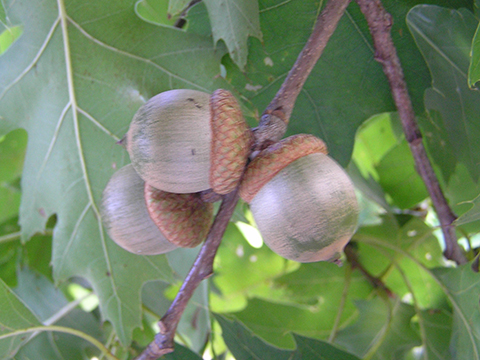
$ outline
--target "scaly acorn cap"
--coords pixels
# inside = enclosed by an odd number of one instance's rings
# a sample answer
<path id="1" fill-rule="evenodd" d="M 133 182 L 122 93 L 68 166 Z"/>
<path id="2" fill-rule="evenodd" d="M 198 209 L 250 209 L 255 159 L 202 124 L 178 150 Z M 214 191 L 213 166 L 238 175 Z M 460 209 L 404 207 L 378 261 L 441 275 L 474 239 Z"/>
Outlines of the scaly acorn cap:
<path id="1" fill-rule="evenodd" d="M 319 153 L 328 154 L 326 145 L 323 141 L 312 135 L 308 134 L 297 134 L 284 139 L 270 146 L 259 153 L 248 166 L 239 190 L 240 197 L 249 204 L 261 188 L 272 179 L 275 175 L 292 162 L 304 156 L 314 153 Z"/>
<path id="2" fill-rule="evenodd" d="M 167 239 L 176 246 L 190 248 L 196 247 L 205 239 L 213 221 L 213 204 L 209 203 L 203 202 L 198 193 L 188 194 L 178 194 L 165 192 L 157 189 L 146 183 L 145 184 L 145 199 L 150 217 Z"/>
<path id="3" fill-rule="evenodd" d="M 211 130 L 212 128 L 210 183 L 214 192 L 222 195 L 233 191 L 237 185 L 247 161 L 253 139 L 252 133 L 243 117 L 240 107 L 234 96 L 228 91 L 221 89 L 214 91 L 211 97 Z"/>

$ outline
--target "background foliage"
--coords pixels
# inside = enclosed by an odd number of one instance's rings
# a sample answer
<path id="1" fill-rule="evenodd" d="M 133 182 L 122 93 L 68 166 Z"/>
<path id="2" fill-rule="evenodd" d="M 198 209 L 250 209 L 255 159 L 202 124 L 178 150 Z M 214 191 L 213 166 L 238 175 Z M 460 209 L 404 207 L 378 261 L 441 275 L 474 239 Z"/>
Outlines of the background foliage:
<path id="1" fill-rule="evenodd" d="M 173 29 L 188 1 L 146 0 L 91 1 L 87 0 L 2 0 L 0 8 L 0 313 L 0 359 L 77 359 L 104 358 L 106 349 L 118 359 L 131 359 L 154 338 L 156 320 L 166 311 L 198 250 L 177 250 L 167 255 L 146 257 L 133 255 L 119 248 L 107 237 L 98 208 L 101 193 L 112 173 L 130 161 L 125 151 L 114 143 L 123 136 L 136 109 L 154 94 L 177 87 L 210 91 L 221 87 L 235 92 L 252 127 L 275 94 L 306 41 L 324 1 L 311 0 L 204 0 L 188 10 L 185 29 Z M 362 209 L 360 223 L 342 267 L 327 263 L 300 264 L 285 260 L 263 246 L 246 204 L 239 204 L 215 261 L 215 276 L 197 290 L 179 326 L 176 351 L 166 359 L 228 358 L 245 359 L 480 359 L 479 277 L 470 264 L 457 267 L 442 258 L 443 242 L 423 183 L 417 175 L 380 65 L 374 61 L 374 51 L 366 23 L 355 2 L 351 4 L 297 100 L 288 133 L 312 133 L 325 140 L 333 157 L 348 170 L 357 188 Z M 479 245 L 480 95 L 475 86 L 480 79 L 479 0 L 387 0 L 383 1 L 394 22 L 392 33 L 429 154 L 452 208 L 459 215 L 456 232 L 471 261 Z"/>

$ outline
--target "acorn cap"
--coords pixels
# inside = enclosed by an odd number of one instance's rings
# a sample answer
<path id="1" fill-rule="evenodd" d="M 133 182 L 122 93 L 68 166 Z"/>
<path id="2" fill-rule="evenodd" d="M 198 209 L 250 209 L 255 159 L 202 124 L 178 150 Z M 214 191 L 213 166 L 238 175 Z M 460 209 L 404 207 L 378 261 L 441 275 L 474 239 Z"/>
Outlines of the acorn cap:
<path id="1" fill-rule="evenodd" d="M 240 187 L 240 197 L 249 204 L 260 189 L 285 167 L 294 161 L 309 154 L 318 153 L 328 154 L 327 148 L 324 142 L 313 135 L 305 134 L 297 134 L 284 139 L 272 145 L 260 152 L 248 166 Z"/>
<path id="2" fill-rule="evenodd" d="M 145 183 L 145 199 L 150 217 L 163 234 L 169 241 L 177 246 L 191 248 L 200 244 L 206 237 L 213 221 L 213 204 L 203 202 L 198 193 L 188 194 L 178 194 L 165 192 L 157 189 Z"/>
<path id="3" fill-rule="evenodd" d="M 211 108 L 211 126 L 212 134 L 210 166 L 210 184 L 214 192 L 221 194 L 226 194 L 234 190 L 237 185 L 247 161 L 253 139 L 252 133 L 248 125 L 244 119 L 239 105 L 234 96 L 228 91 L 220 89 L 213 93 L 210 100 Z"/>

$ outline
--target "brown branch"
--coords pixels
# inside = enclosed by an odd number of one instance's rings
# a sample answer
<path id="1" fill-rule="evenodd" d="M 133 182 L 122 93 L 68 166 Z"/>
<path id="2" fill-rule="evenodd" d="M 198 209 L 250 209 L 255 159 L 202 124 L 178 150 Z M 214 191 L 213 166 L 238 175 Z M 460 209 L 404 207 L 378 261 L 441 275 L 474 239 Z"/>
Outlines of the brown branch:
<path id="1" fill-rule="evenodd" d="M 322 11 L 318 17 L 313 31 L 306 44 L 276 95 L 267 107 L 262 116 L 258 127 L 254 129 L 255 141 L 254 150 L 260 150 L 281 139 L 284 135 L 297 98 L 305 82 L 316 63 L 322 54 L 327 44 L 346 8 L 351 0 L 330 0 Z"/>
<path id="2" fill-rule="evenodd" d="M 351 0 L 330 0 L 320 14 L 311 36 L 277 94 L 264 112 L 258 128 L 254 129 L 256 149 L 265 147 L 283 137 L 285 133 L 287 124 L 294 106 L 296 99 L 313 67 L 319 58 L 345 10 Z M 222 238 L 238 200 L 238 189 L 224 197 L 222 204 L 206 240 L 175 299 L 167 312 L 158 323 L 160 330 L 153 341 L 135 360 L 155 360 L 159 357 L 174 351 L 174 337 L 179 322 L 188 302 L 201 281 L 209 277 L 213 272 L 213 261 Z M 201 195 L 206 201 L 210 201 L 212 195 L 207 192 Z"/>
<path id="3" fill-rule="evenodd" d="M 166 313 L 158 323 L 160 330 L 153 341 L 135 360 L 155 360 L 161 356 L 174 351 L 174 338 L 177 327 L 181 317 L 187 305 L 195 290 L 202 281 L 212 275 L 213 271 L 213 261 L 222 238 L 239 198 L 238 195 L 238 189 L 229 194 L 225 195 L 217 215 L 205 242 L 200 251 L 192 267 L 176 297 Z"/>
<path id="4" fill-rule="evenodd" d="M 357 251 L 354 247 L 352 243 L 350 243 L 344 248 L 344 252 L 347 260 L 350 264 L 352 269 L 356 269 L 360 271 L 365 278 L 371 283 L 374 288 L 378 288 L 383 290 L 389 297 L 393 298 L 395 295 L 385 284 L 380 278 L 376 277 L 368 272 L 368 271 L 359 260 Z"/>
<path id="5" fill-rule="evenodd" d="M 382 66 L 390 85 L 391 90 L 402 124 L 405 135 L 413 155 L 417 170 L 425 184 L 440 222 L 444 237 L 446 246 L 444 254 L 446 258 L 461 264 L 467 261 L 458 244 L 453 223 L 457 217 L 450 208 L 440 186 L 439 182 L 434 172 L 422 141 L 422 135 L 416 121 L 415 116 L 404 78 L 403 71 L 390 34 L 392 23 L 392 18 L 385 10 L 380 0 L 356 0 L 368 23 L 376 51 L 375 58 Z"/>

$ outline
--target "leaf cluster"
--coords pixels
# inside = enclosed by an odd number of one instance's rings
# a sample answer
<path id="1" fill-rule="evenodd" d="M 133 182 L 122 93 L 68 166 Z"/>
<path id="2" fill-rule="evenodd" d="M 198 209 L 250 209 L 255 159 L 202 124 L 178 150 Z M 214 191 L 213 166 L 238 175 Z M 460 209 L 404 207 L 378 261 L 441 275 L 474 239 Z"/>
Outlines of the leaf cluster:
<path id="1" fill-rule="evenodd" d="M 169 307 L 199 249 L 182 249 L 163 256 L 137 256 L 124 251 L 110 240 L 103 226 L 99 206 L 102 192 L 110 176 L 129 161 L 127 152 L 115 143 L 122 138 L 136 109 L 153 95 L 174 88 L 189 88 L 210 92 L 218 88 L 230 89 L 240 101 L 246 118 L 253 127 L 278 90 L 308 38 L 324 2 L 309 0 L 206 0 L 199 2 L 156 0 L 83 1 L 71 0 L 2 0 L 0 10 L 0 359 L 134 359 L 158 332 L 156 322 Z M 359 228 L 347 249 L 343 267 L 325 263 L 299 264 L 283 259 L 264 246 L 246 204 L 238 204 L 214 263 L 215 275 L 196 290 L 178 327 L 176 350 L 165 359 L 237 358 L 241 359 L 429 359 L 480 359 L 480 279 L 475 259 L 479 245 L 480 217 L 480 95 L 476 87 L 480 79 L 479 0 L 384 0 L 384 5 L 393 18 L 392 36 L 403 67 L 408 88 L 429 155 L 449 204 L 457 215 L 456 233 L 471 263 L 457 266 L 445 260 L 438 222 L 400 126 L 387 81 L 376 58 L 366 21 L 355 3 L 351 3 L 296 101 L 287 134 L 311 133 L 325 140 L 331 156 L 347 169 L 356 186 L 361 209 Z"/>

